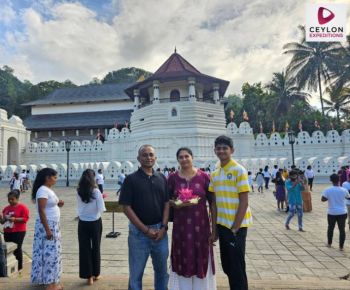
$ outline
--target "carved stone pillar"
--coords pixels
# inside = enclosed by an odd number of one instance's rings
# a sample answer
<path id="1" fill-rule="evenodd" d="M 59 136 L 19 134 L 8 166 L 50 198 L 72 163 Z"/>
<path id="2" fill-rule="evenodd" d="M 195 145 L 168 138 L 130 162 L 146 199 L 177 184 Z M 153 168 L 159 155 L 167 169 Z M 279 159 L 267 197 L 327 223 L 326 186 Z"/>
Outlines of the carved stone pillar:
<path id="1" fill-rule="evenodd" d="M 134 89 L 134 93 L 133 91 L 134 97 L 134 111 L 138 110 L 139 108 L 140 102 L 139 95 L 139 91 L 138 89 Z"/>
<path id="2" fill-rule="evenodd" d="M 160 101 L 159 96 L 160 98 L 159 89 L 159 83 L 157 80 L 153 82 L 153 102 L 154 104 L 159 103 L 160 103 Z"/>
<path id="3" fill-rule="evenodd" d="M 196 100 L 196 95 L 195 82 L 195 78 L 190 77 L 189 79 L 188 77 L 188 85 L 189 101 L 191 102 L 195 102 Z"/>
<path id="4" fill-rule="evenodd" d="M 219 103 L 220 99 L 219 92 L 219 84 L 215 83 L 213 85 L 213 97 L 214 103 Z"/>

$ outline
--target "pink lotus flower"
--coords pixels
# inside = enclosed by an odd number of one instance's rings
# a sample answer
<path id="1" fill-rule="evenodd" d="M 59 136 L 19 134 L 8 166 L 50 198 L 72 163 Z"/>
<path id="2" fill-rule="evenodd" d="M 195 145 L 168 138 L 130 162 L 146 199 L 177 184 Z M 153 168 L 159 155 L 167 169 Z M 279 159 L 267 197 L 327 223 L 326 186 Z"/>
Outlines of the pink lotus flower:
<path id="1" fill-rule="evenodd" d="M 183 202 L 190 201 L 192 199 L 198 198 L 198 195 L 194 195 L 192 190 L 188 188 L 183 188 L 178 191 L 178 199 L 182 201 Z"/>

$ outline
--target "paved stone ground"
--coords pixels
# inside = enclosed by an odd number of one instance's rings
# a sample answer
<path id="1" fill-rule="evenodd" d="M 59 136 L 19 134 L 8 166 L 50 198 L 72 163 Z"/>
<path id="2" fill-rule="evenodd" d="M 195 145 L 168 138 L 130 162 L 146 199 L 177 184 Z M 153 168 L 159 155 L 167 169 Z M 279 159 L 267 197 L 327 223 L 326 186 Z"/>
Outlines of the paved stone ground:
<path id="1" fill-rule="evenodd" d="M 292 230 L 288 231 L 284 228 L 285 213 L 277 211 L 274 198 L 270 189 L 263 195 L 252 193 L 250 197 L 250 204 L 252 208 L 254 219 L 254 226 L 249 229 L 247 240 L 247 271 L 251 289 L 350 289 L 350 281 L 339 280 L 339 277 L 347 275 L 350 269 L 350 246 L 347 240 L 344 253 L 338 250 L 338 231 L 335 230 L 334 246 L 330 249 L 325 246 L 327 225 L 326 216 L 326 204 L 320 202 L 320 193 L 327 185 L 316 185 L 313 194 L 313 212 L 304 214 L 304 222 L 305 234 L 297 231 L 297 221 L 296 216 L 291 225 Z M 111 231 L 112 222 L 110 213 L 104 213 L 103 218 L 102 265 L 102 274 L 106 279 L 95 284 L 91 289 L 126 289 L 128 270 L 127 228 L 128 221 L 124 215 L 120 213 L 116 214 L 115 223 L 116 229 L 122 233 L 117 239 L 106 239 L 105 235 Z M 80 289 L 83 285 L 78 276 L 78 256 L 77 223 L 74 219 L 76 215 L 74 188 L 61 188 L 55 189 L 60 198 L 66 202 L 61 211 L 61 222 L 63 249 L 63 281 L 66 285 L 65 289 Z M 20 279 L 0 279 L 0 289 L 33 289 L 29 286 L 28 279 L 30 260 L 28 259 L 26 270 Z M 30 200 L 30 193 L 23 193 L 22 201 L 31 208 L 31 218 L 28 224 L 28 231 L 23 248 L 29 257 L 31 256 L 35 210 Z M 216 250 L 217 278 L 219 289 L 228 289 L 226 279 L 222 272 L 219 262 L 219 249 L 217 245 Z M 145 271 L 145 285 L 151 289 L 153 273 L 150 260 Z M 0 207 L 3 208 L 7 203 L 6 195 L 7 189 L 0 188 Z M 113 200 L 115 195 L 111 192 L 107 200 Z"/>

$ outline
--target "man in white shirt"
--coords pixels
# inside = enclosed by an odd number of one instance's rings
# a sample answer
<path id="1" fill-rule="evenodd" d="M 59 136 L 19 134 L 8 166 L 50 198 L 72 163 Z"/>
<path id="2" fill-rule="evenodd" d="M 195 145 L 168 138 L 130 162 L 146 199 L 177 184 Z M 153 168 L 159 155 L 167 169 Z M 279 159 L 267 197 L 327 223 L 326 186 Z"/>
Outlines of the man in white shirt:
<path id="1" fill-rule="evenodd" d="M 328 241 L 327 247 L 331 247 L 332 243 L 334 229 L 336 222 L 339 230 L 339 248 L 342 252 L 343 250 L 346 235 L 345 232 L 345 226 L 347 215 L 347 210 L 345 204 L 345 200 L 350 198 L 348 191 L 343 188 L 339 186 L 339 177 L 337 174 L 333 174 L 330 176 L 330 180 L 332 183 L 334 185 L 324 190 L 321 200 L 323 202 L 328 201 L 328 214 L 327 218 L 328 222 L 328 229 L 327 233 Z"/>
<path id="2" fill-rule="evenodd" d="M 274 167 L 272 171 L 272 178 L 275 179 L 276 177 L 276 175 L 279 170 L 278 165 L 274 165 Z"/>
<path id="3" fill-rule="evenodd" d="M 96 182 L 101 193 L 102 195 L 103 193 L 104 177 L 102 173 L 102 169 L 98 169 L 98 172 L 96 176 Z"/>
<path id="4" fill-rule="evenodd" d="M 342 187 L 345 189 L 350 193 L 350 174 L 347 181 L 343 182 Z M 350 230 L 350 200 L 346 200 L 346 203 L 348 215 L 348 220 L 349 228 Z"/>
<path id="5" fill-rule="evenodd" d="M 24 192 L 24 183 L 27 177 L 26 172 L 26 170 L 22 170 L 22 171 L 19 175 L 20 184 L 21 192 Z"/>
<path id="6" fill-rule="evenodd" d="M 310 191 L 312 191 L 314 176 L 314 173 L 312 169 L 311 165 L 308 165 L 306 170 L 304 174 L 308 181 L 308 186 L 309 184 Z"/>

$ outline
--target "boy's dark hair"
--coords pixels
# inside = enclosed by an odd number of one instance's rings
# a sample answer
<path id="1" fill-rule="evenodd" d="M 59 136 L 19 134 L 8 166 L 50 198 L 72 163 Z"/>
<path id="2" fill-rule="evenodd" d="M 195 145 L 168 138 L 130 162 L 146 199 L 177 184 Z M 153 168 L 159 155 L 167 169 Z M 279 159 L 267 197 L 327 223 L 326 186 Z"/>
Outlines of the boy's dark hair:
<path id="1" fill-rule="evenodd" d="M 248 175 L 251 175 L 253 173 L 250 171 L 248 171 Z"/>
<path id="2" fill-rule="evenodd" d="M 226 145 L 230 147 L 232 150 L 233 148 L 233 141 L 230 137 L 223 135 L 220 136 L 215 139 L 214 146 L 216 147 L 218 145 Z"/>
<path id="3" fill-rule="evenodd" d="M 98 169 L 98 173 L 102 173 L 102 169 Z"/>
<path id="4" fill-rule="evenodd" d="M 20 191 L 17 189 L 13 189 L 15 190 L 10 191 L 7 195 L 8 198 L 13 197 L 17 199 L 19 199 L 20 195 Z"/>
<path id="5" fill-rule="evenodd" d="M 333 183 L 338 183 L 339 181 L 339 176 L 338 175 L 334 173 L 335 174 L 330 175 L 330 181 Z"/>

